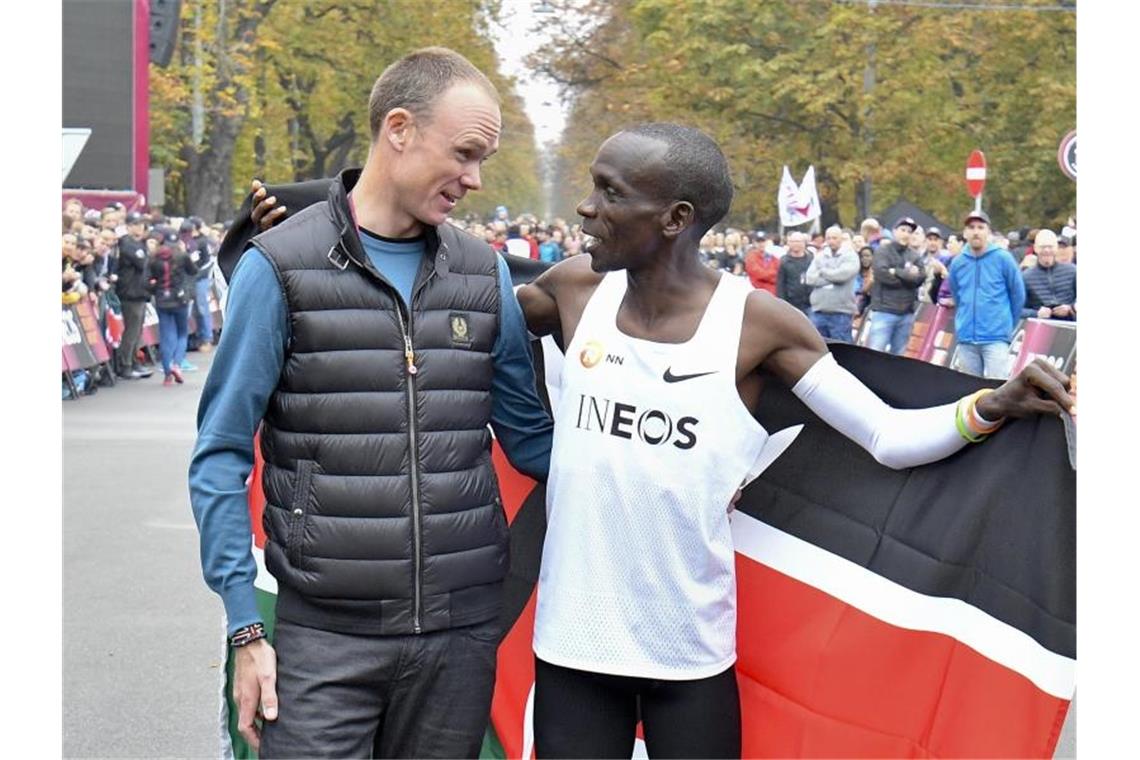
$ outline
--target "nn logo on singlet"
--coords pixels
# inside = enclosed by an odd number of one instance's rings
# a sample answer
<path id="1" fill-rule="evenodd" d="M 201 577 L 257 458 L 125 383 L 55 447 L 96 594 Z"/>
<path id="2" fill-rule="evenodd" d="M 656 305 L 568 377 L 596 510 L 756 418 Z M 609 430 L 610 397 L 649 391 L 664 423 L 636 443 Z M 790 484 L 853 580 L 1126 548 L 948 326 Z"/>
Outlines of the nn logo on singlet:
<path id="1" fill-rule="evenodd" d="M 631 440 L 636 438 L 650 445 L 660 445 L 671 444 L 679 450 L 692 449 L 698 443 L 694 428 L 699 424 L 699 420 L 688 415 L 675 420 L 666 412 L 655 409 L 640 409 L 635 405 L 579 393 L 579 399 L 576 428 Z"/>
<path id="2" fill-rule="evenodd" d="M 579 355 L 580 362 L 587 369 L 594 367 L 604 359 L 607 363 L 623 365 L 625 358 L 619 355 L 605 353 L 604 346 L 598 341 L 592 340 L 585 343 Z"/>

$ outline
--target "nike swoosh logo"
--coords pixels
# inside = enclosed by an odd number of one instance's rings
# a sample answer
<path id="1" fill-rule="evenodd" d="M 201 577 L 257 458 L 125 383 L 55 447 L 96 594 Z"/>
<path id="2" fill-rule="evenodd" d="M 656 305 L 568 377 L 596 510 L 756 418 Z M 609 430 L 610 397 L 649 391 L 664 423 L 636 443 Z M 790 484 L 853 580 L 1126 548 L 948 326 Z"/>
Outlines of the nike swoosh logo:
<path id="1" fill-rule="evenodd" d="M 667 383 L 674 383 L 696 378 L 717 373 L 715 371 L 704 372 L 682 375 L 675 375 L 671 373 L 671 368 L 667 368 L 663 376 L 664 381 Z"/>

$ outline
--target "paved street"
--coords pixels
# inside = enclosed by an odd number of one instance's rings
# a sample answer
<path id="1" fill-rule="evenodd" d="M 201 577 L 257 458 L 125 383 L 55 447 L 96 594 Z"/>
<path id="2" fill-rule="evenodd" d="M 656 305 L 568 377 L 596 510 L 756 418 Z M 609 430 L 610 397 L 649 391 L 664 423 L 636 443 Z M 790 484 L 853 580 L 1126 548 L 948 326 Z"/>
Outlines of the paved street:
<path id="1" fill-rule="evenodd" d="M 194 437 L 197 402 L 208 367 L 208 358 L 192 352 L 189 357 L 201 370 L 186 374 L 186 385 L 163 388 L 160 373 L 146 380 L 123 382 L 77 401 L 64 401 L 63 567 L 64 757 L 218 757 L 218 717 L 223 628 L 222 606 L 202 581 L 198 556 L 198 536 L 189 507 L 186 474 Z"/>
<path id="2" fill-rule="evenodd" d="M 64 742 L 64 757 L 219 757 L 219 703 L 223 626 L 222 606 L 201 580 L 197 535 L 189 506 L 186 475 L 194 435 L 197 403 L 211 356 L 188 355 L 201 370 L 186 374 L 186 385 L 165 388 L 159 376 L 100 389 L 95 396 L 63 402 L 64 438 Z M 1075 758 L 1074 704 L 1055 756 Z"/>

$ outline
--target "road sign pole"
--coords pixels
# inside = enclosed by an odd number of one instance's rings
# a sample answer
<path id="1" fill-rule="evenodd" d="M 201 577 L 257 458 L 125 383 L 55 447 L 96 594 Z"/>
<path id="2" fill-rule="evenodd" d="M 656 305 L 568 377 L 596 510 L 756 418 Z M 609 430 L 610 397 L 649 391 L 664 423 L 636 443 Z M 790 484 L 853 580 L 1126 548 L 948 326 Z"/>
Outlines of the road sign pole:
<path id="1" fill-rule="evenodd" d="M 986 163 L 984 154 L 981 150 L 975 149 L 968 158 L 966 168 L 966 181 L 968 193 L 975 198 L 974 212 L 978 213 L 982 211 L 981 201 L 986 179 Z"/>

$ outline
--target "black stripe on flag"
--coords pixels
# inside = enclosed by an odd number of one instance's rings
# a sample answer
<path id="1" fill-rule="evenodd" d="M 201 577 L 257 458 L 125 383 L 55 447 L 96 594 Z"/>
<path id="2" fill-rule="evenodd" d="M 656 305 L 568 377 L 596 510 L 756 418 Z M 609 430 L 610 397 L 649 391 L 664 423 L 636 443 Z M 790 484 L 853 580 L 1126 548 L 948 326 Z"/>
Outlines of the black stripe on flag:
<path id="1" fill-rule="evenodd" d="M 898 472 L 878 464 L 868 453 L 820 421 L 786 387 L 773 379 L 765 383 L 756 417 L 770 433 L 804 422 L 805 427 L 792 445 L 743 494 L 738 509 L 917 592 L 932 596 L 957 598 L 1022 631 L 1053 652 L 1075 659 L 1075 474 L 1069 463 L 1063 426 L 1059 418 L 1041 417 L 1011 421 L 984 443 L 970 446 L 941 462 Z M 949 402 L 990 383 L 939 367 L 846 344 L 831 344 L 835 359 L 895 407 L 916 408 Z"/>

